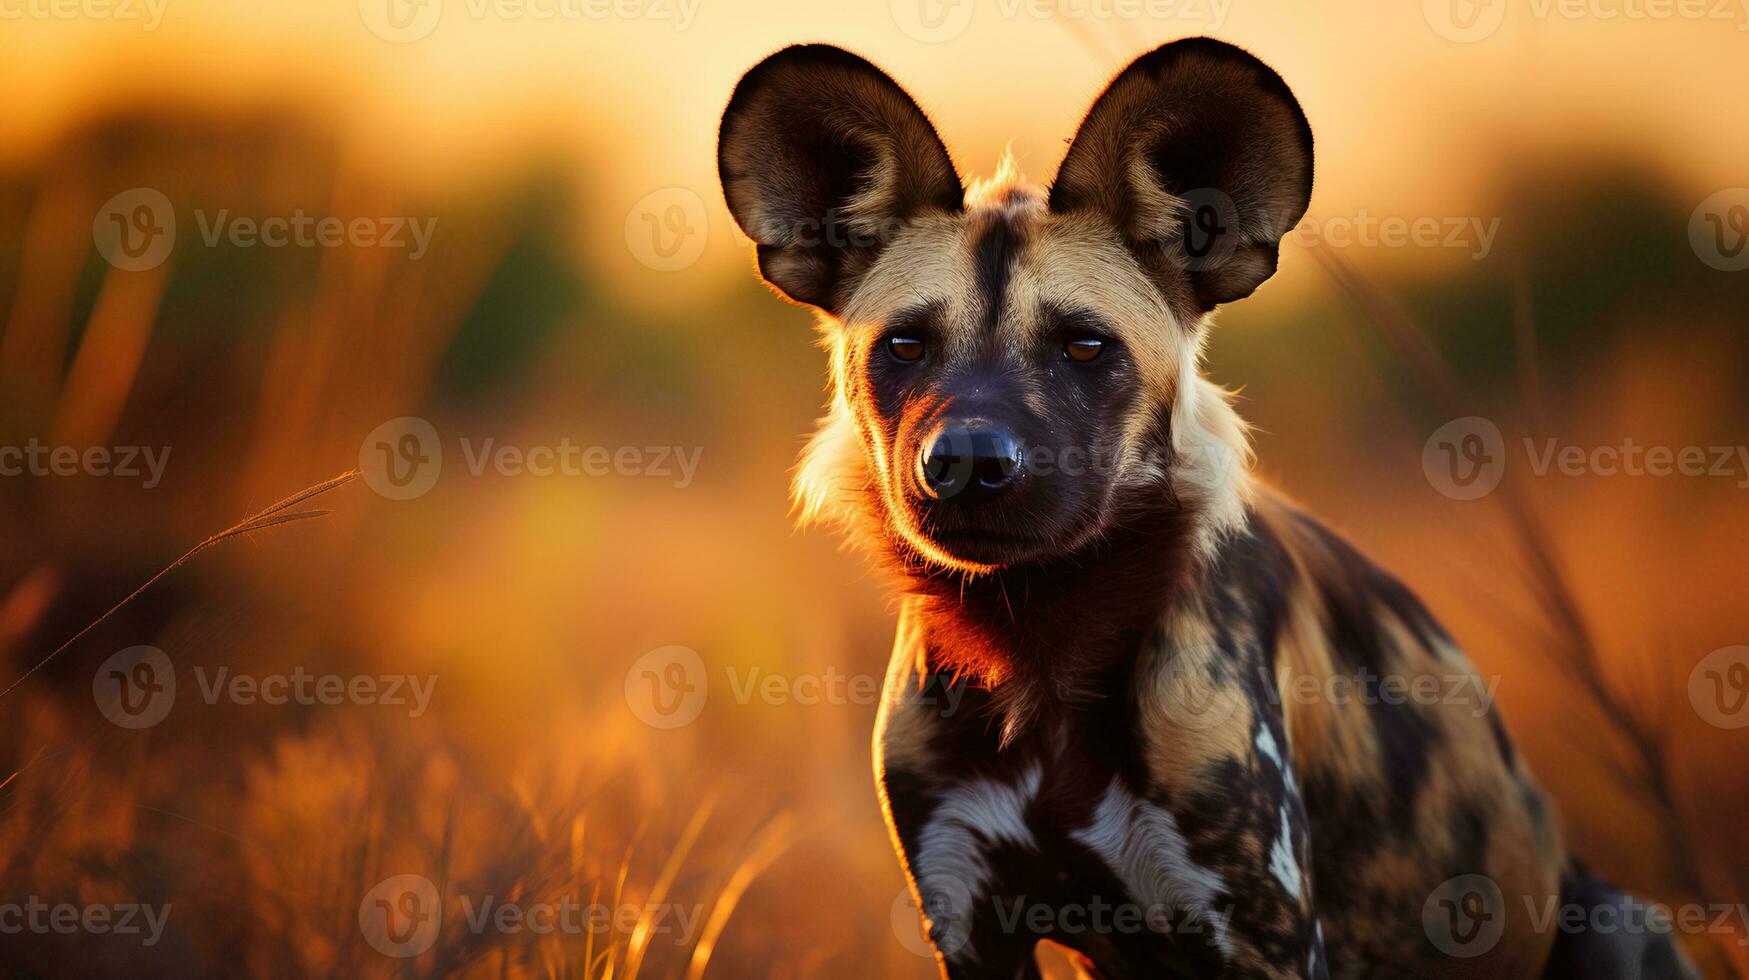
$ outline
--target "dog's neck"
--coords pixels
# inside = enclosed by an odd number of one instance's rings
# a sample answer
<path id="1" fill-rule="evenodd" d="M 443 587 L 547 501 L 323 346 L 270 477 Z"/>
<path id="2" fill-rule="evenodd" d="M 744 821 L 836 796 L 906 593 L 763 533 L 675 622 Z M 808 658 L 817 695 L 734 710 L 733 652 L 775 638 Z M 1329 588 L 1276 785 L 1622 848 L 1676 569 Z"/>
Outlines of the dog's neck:
<path id="1" fill-rule="evenodd" d="M 911 607 L 926 643 L 926 671 L 963 676 L 990 691 L 1007 739 L 1042 713 L 1076 712 L 1120 689 L 1143 636 L 1157 624 L 1173 593 L 1195 573 L 1194 516 L 1180 509 L 1165 507 L 1125 520 L 1123 527 L 1077 553 L 973 576 L 946 572 L 895 557 L 907 592 L 920 600 Z"/>

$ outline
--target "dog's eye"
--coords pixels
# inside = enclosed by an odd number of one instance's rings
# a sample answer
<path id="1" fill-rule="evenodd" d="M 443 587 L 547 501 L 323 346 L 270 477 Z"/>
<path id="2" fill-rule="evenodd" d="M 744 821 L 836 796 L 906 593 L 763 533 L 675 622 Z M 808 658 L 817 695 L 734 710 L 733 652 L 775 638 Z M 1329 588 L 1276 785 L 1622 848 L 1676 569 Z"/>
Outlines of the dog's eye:
<path id="1" fill-rule="evenodd" d="M 920 359 L 924 353 L 924 343 L 921 339 L 899 336 L 888 337 L 886 343 L 888 351 L 898 360 L 904 362 L 914 362 Z"/>
<path id="2" fill-rule="evenodd" d="M 1070 341 L 1065 345 L 1064 355 L 1067 359 L 1078 362 L 1086 362 L 1091 361 L 1098 357 L 1103 350 L 1104 344 L 1102 340 L 1090 338 L 1083 338 Z"/>

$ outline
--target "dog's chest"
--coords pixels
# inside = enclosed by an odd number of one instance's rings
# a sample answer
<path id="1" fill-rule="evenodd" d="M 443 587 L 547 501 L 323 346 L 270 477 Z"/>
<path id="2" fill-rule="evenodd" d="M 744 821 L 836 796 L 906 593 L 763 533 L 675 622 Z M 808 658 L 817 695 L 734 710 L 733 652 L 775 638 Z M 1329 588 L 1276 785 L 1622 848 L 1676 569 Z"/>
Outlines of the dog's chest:
<path id="1" fill-rule="evenodd" d="M 1049 934 L 1076 946 L 1078 938 L 1165 950 L 1186 941 L 1222 946 L 1226 937 L 1217 897 L 1225 890 L 1220 876 L 1197 861 L 1192 842 L 1171 811 L 1140 796 L 1123 770 L 1122 754 L 1108 746 L 1062 745 L 1018 747 L 1003 752 L 999 765 L 967 767 L 983 774 L 950 782 L 914 828 L 913 874 L 933 919 L 945 912 L 956 921 L 994 923 L 1002 933 Z"/>

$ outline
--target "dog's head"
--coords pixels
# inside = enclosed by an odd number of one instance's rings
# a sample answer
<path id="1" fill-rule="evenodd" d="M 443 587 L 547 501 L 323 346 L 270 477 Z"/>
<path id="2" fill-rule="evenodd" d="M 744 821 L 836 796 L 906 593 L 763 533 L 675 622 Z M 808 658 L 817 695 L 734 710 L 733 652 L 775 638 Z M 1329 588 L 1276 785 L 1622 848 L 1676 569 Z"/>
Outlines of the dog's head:
<path id="1" fill-rule="evenodd" d="M 863 59 L 831 46 L 796 46 L 769 57 L 744 76 L 724 113 L 718 164 L 729 209 L 756 247 L 764 280 L 793 300 L 819 309 L 832 366 L 833 405 L 798 469 L 797 494 L 806 518 L 849 510 L 868 516 L 909 556 L 933 566 L 977 572 L 1043 560 L 1087 547 L 1140 507 L 1190 508 L 1209 536 L 1239 519 L 1247 492 L 1248 443 L 1225 394 L 1198 374 L 1209 313 L 1219 304 L 1245 297 L 1275 271 L 1279 241 L 1308 207 L 1312 171 L 1311 131 L 1294 97 L 1274 71 L 1240 49 L 1205 38 L 1168 44 L 1136 60 L 1095 100 L 1047 192 L 1022 184 L 1006 161 L 994 180 L 963 188 L 947 149 L 917 104 L 889 77 Z"/>

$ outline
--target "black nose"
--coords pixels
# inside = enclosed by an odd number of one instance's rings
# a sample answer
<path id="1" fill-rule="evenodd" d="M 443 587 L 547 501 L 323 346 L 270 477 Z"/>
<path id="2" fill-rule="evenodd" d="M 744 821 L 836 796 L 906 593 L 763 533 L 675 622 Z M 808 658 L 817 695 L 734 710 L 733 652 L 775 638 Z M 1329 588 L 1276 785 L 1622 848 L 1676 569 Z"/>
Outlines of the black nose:
<path id="1" fill-rule="evenodd" d="M 1018 440 L 1004 429 L 981 422 L 950 421 L 940 429 L 923 450 L 919 462 L 924 485 L 930 494 L 940 499 L 961 494 L 980 495 L 998 490 L 1014 482 L 1020 474 L 1023 461 L 1023 450 Z"/>

